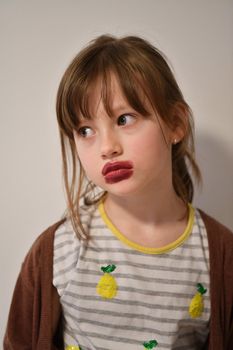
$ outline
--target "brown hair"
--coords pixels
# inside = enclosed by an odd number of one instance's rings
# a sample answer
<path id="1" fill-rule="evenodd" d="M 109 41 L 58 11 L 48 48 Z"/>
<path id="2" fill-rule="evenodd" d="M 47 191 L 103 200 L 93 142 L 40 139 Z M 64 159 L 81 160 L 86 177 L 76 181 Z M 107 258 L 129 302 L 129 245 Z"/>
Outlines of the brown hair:
<path id="1" fill-rule="evenodd" d="M 193 184 L 187 164 L 190 166 L 192 173 L 198 182 L 201 180 L 201 174 L 194 157 L 193 119 L 191 110 L 184 98 L 164 55 L 144 39 L 134 36 L 118 38 L 108 35 L 102 35 L 94 40 L 75 57 L 65 72 L 59 87 L 57 97 L 57 117 L 59 126 L 63 164 L 63 175 L 67 201 L 67 211 L 66 215 L 70 217 L 74 230 L 79 238 L 87 238 L 87 234 L 80 221 L 79 208 L 80 199 L 83 197 L 86 204 L 94 204 L 107 193 L 97 193 L 95 184 L 85 181 L 84 171 L 77 156 L 73 134 L 73 130 L 77 128 L 80 115 L 91 119 L 88 102 L 91 88 L 99 77 L 102 81 L 102 88 L 101 95 L 107 112 L 111 116 L 110 93 L 110 75 L 112 71 L 117 77 L 122 90 L 130 105 L 137 111 L 146 117 L 148 113 L 139 94 L 139 89 L 143 92 L 157 113 L 167 125 L 171 127 L 178 124 L 185 130 L 185 134 L 181 141 L 172 146 L 172 158 L 173 186 L 178 196 L 186 203 L 192 201 L 193 195 Z M 171 109 L 178 105 L 185 112 L 186 120 L 171 113 Z"/>

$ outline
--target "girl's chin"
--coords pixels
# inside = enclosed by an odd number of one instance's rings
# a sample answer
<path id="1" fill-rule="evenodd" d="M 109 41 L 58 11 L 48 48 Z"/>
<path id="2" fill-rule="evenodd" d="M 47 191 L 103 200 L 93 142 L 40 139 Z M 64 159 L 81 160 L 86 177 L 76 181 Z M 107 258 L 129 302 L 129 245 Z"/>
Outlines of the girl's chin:
<path id="1" fill-rule="evenodd" d="M 103 189 L 111 196 L 111 195 L 117 197 L 123 197 L 128 196 L 126 197 L 132 196 L 139 195 L 144 193 L 144 187 L 142 186 L 138 186 L 131 184 L 132 185 L 127 184 L 127 185 L 122 182 L 117 184 L 105 186 L 104 187 Z"/>
<path id="2" fill-rule="evenodd" d="M 101 181 L 96 185 L 99 187 L 104 191 L 105 191 L 111 195 L 116 196 L 122 197 L 125 196 L 138 196 L 142 195 L 144 197 L 147 191 L 149 196 L 150 195 L 151 195 L 152 188 L 154 188 L 157 186 L 152 186 L 153 179 L 152 181 L 147 181 L 149 180 L 144 177 L 139 179 L 136 179 L 132 177 L 113 183 L 108 183 Z"/>

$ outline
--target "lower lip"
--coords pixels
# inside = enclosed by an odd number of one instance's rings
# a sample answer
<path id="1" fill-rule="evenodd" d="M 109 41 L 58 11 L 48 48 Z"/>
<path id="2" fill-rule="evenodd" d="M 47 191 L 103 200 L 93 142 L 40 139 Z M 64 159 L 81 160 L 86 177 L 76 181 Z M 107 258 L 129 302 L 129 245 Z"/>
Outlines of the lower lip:
<path id="1" fill-rule="evenodd" d="M 133 173 L 133 170 L 131 169 L 120 169 L 107 173 L 104 178 L 105 178 L 106 183 L 111 184 L 119 182 L 123 180 L 125 180 L 131 177 Z"/>

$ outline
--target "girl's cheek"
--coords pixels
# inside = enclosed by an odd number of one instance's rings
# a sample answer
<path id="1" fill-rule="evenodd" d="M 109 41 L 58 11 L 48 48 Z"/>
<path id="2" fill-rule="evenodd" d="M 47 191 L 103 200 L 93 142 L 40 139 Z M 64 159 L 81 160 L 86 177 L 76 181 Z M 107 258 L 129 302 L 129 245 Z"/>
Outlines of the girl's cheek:
<path id="1" fill-rule="evenodd" d="M 84 152 L 80 152 L 79 157 L 79 159 L 83 168 L 86 172 L 89 172 L 96 168 L 96 161 L 95 157 L 93 157 L 90 153 Z"/>

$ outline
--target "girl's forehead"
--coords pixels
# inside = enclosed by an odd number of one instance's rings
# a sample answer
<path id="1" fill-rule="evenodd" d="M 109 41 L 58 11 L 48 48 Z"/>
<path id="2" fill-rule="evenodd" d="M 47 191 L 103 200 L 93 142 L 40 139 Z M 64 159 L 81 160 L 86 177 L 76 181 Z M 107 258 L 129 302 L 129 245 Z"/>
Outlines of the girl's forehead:
<path id="1" fill-rule="evenodd" d="M 131 109 L 133 108 L 129 101 L 124 93 L 118 78 L 115 73 L 109 73 L 106 81 L 101 76 L 96 79 L 89 87 L 88 91 L 87 104 L 88 113 L 91 117 L 95 117 L 98 113 L 104 111 L 110 116 L 118 114 L 125 111 L 130 108 Z M 141 102 L 148 111 L 149 108 L 149 103 L 148 99 L 140 86 L 138 85 L 137 94 Z"/>
<path id="2" fill-rule="evenodd" d="M 115 75 L 112 75 L 107 86 L 103 86 L 103 81 L 99 79 L 94 86 L 90 89 L 88 101 L 89 109 L 94 112 L 99 110 L 101 108 L 106 108 L 106 104 L 108 104 L 112 111 L 119 111 L 123 109 L 128 106 L 129 106 L 129 102 L 124 94 L 120 85 Z M 107 87 L 108 91 L 105 91 Z"/>

